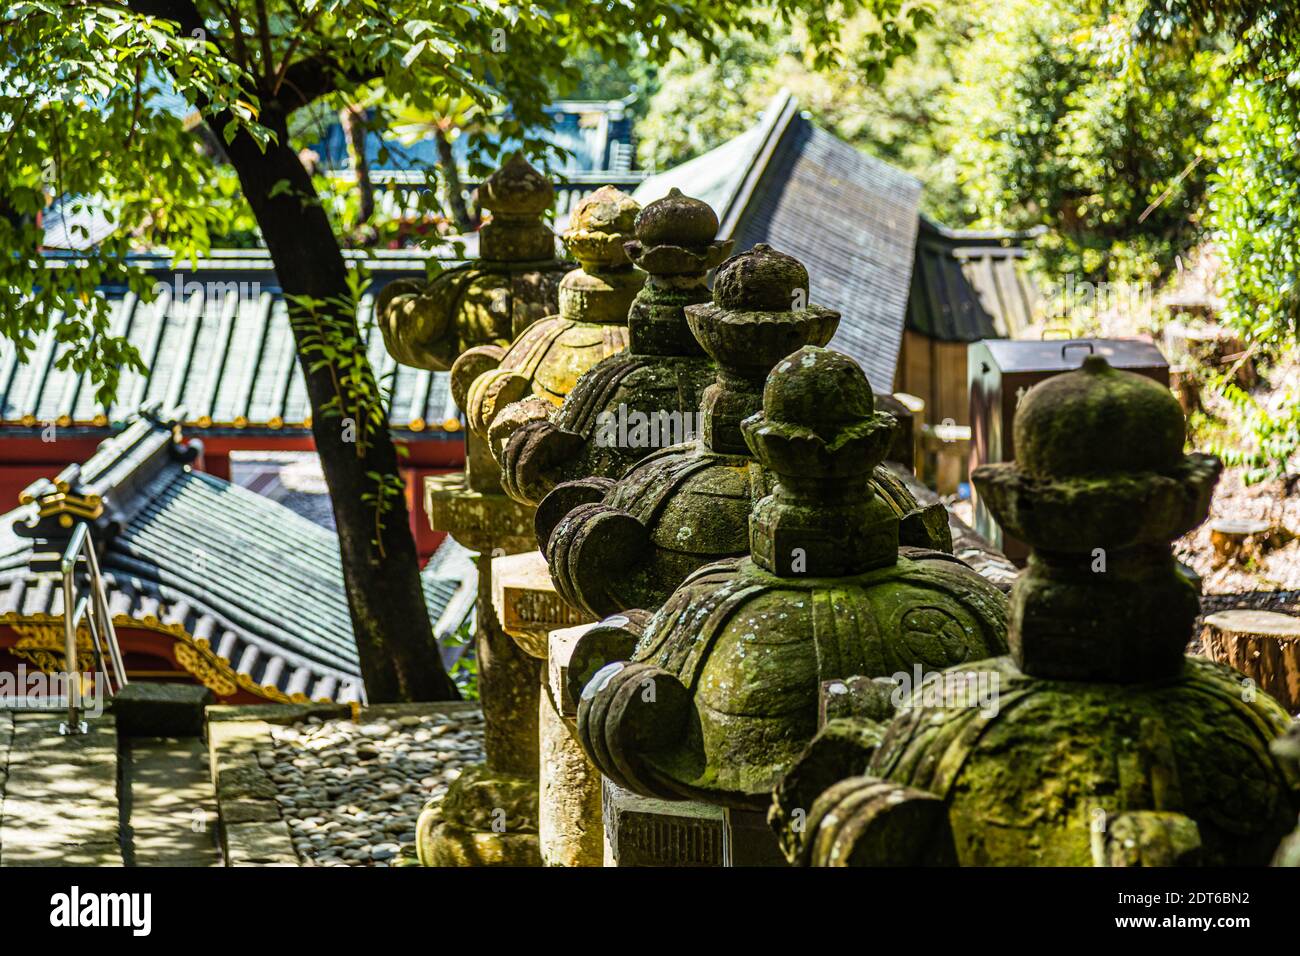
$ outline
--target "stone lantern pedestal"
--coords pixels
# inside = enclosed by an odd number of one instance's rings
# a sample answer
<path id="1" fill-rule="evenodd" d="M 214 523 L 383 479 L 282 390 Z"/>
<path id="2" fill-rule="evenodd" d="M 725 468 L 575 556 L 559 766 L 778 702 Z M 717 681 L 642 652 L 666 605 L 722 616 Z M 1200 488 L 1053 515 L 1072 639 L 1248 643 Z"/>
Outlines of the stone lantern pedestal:
<path id="1" fill-rule="evenodd" d="M 511 500 L 501 488 L 500 470 L 488 445 L 508 439 L 511 429 L 559 403 L 586 369 L 626 346 L 625 314 L 642 283 L 622 249 L 623 231 L 629 230 L 639 208 L 627 195 L 603 186 L 576 209 L 564 241 L 582 264 L 559 283 L 559 312 L 529 324 L 505 349 L 492 343 L 464 350 L 452 367 L 452 390 L 468 421 L 466 475 L 430 478 L 426 484 L 426 509 L 434 529 L 444 530 L 479 554 L 476 650 L 485 729 L 486 764 L 468 771 L 450 787 L 442 805 L 419 825 L 421 859 L 434 865 L 541 865 L 538 828 L 539 712 L 547 635 L 552 628 L 581 622 L 538 577 L 546 578 L 544 559 L 526 554 L 535 547 L 534 507 Z"/>
<path id="2" fill-rule="evenodd" d="M 557 707 L 550 684 L 550 635 L 569 629 L 584 631 L 591 623 L 581 624 L 585 616 L 565 603 L 554 590 L 543 555 L 536 551 L 498 557 L 493 560 L 493 609 L 504 630 L 535 665 L 533 679 L 539 688 L 536 721 L 540 759 L 534 768 L 539 780 L 538 828 L 542 863 L 548 866 L 600 866 L 599 821 L 599 779 L 567 727 Z"/>
<path id="3" fill-rule="evenodd" d="M 462 544 L 478 553 L 477 624 L 475 642 L 480 697 L 483 709 L 486 762 L 465 772 L 452 786 L 433 820 L 422 820 L 418 850 L 423 863 L 438 866 L 491 865 L 541 865 L 537 834 L 538 700 L 537 665 L 502 628 L 493 609 L 493 553 L 523 550 L 532 542 L 532 509 L 509 498 L 498 488 L 477 480 L 472 463 L 467 473 L 428 477 L 425 484 L 425 508 L 434 527 L 448 532 Z M 473 447 L 477 440 L 472 434 L 466 438 Z"/>

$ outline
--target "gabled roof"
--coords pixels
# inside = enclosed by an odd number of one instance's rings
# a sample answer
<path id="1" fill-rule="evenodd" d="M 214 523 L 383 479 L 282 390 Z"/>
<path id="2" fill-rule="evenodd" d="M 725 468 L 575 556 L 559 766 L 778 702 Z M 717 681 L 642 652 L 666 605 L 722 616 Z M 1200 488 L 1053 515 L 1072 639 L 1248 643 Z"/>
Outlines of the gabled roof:
<path id="1" fill-rule="evenodd" d="M 810 272 L 810 297 L 815 303 L 841 311 L 843 317 L 831 345 L 857 359 L 879 391 L 891 389 L 905 320 L 914 255 L 921 184 L 917 179 L 863 153 L 802 117 L 791 94 L 783 90 L 771 101 L 754 128 L 709 153 L 668 172 L 648 179 L 634 194 L 643 203 L 660 197 L 674 186 L 713 205 L 720 219 L 719 237 L 735 238 L 737 251 L 762 241 L 799 259 Z"/>
<path id="2" fill-rule="evenodd" d="M 280 504 L 189 467 L 193 453 L 176 439 L 175 417 L 149 409 L 108 441 L 84 464 L 70 466 L 52 481 L 38 481 L 24 492 L 24 504 L 0 517 L 0 624 L 62 617 L 62 594 L 57 580 L 34 573 L 28 565 L 34 553 L 61 550 L 60 536 L 71 532 L 59 519 L 71 513 L 90 521 L 109 595 L 110 612 L 121 626 L 142 626 L 176 636 L 178 661 L 194 665 L 196 676 L 239 686 L 272 698 L 355 700 L 361 695 L 360 670 L 344 591 L 336 536 Z M 430 615 L 441 633 L 452 630 L 468 615 L 465 580 L 433 569 L 422 578 Z"/>
<path id="3" fill-rule="evenodd" d="M 137 263 L 155 277 L 162 294 L 147 305 L 123 288 L 102 288 L 112 310 L 111 330 L 136 345 L 148 373 L 124 373 L 115 402 L 107 408 L 96 401 L 90 375 L 55 367 L 63 349 L 52 326 L 37 338 L 35 348 L 21 364 L 12 341 L 0 341 L 0 425 L 36 427 L 52 421 L 63 427 L 117 428 L 143 404 L 156 402 L 165 407 L 185 406 L 190 430 L 262 431 L 303 435 L 310 429 L 310 408 L 296 355 L 284 297 L 266 250 L 227 250 L 214 253 L 195 267 L 175 268 L 165 256 L 140 256 Z M 459 413 L 451 396 L 448 374 L 397 365 L 385 348 L 372 319 L 374 297 L 386 282 L 399 277 L 424 278 L 428 254 L 401 251 L 348 256 L 350 261 L 364 259 L 375 281 L 358 307 L 358 317 L 373 368 L 382 382 L 389 375 L 393 391 L 390 425 L 402 438 L 439 437 L 459 429 Z"/>
<path id="4" fill-rule="evenodd" d="M 1026 269 L 1027 252 L 1024 243 L 1033 238 L 1033 233 L 949 229 L 921 218 L 906 327 L 941 341 L 970 342 L 999 337 L 1014 337 L 1032 323 L 1040 295 Z"/>

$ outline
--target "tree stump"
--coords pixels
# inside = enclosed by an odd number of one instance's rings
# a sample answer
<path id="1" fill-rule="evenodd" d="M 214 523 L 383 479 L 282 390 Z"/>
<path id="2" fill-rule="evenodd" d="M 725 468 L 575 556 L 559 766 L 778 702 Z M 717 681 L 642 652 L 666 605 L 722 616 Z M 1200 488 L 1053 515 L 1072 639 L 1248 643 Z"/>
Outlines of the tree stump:
<path id="1" fill-rule="evenodd" d="M 1231 562 L 1240 563 L 1247 557 L 1257 552 L 1262 538 L 1270 532 L 1272 526 L 1266 521 L 1255 519 L 1231 519 L 1222 518 L 1212 521 L 1209 526 L 1212 543 L 1216 553 L 1216 567 Z"/>
<path id="2" fill-rule="evenodd" d="M 1201 637 L 1203 652 L 1213 660 L 1232 666 L 1252 679 L 1257 686 L 1273 696 L 1293 715 L 1300 711 L 1300 618 L 1275 612 L 1239 609 L 1216 613 L 1206 617 Z"/>

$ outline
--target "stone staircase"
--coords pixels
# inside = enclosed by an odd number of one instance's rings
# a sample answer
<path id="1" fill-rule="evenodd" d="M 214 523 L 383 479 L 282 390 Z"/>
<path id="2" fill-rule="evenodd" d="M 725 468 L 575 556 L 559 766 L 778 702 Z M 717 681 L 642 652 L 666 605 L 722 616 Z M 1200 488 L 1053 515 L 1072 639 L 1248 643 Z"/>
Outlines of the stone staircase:
<path id="1" fill-rule="evenodd" d="M 65 737 L 58 734 L 61 715 L 49 712 L 17 713 L 0 714 L 0 746 L 7 737 L 2 801 L 0 805 L 0 866 L 115 866 L 124 862 L 119 830 L 117 734 L 112 716 L 105 715 L 90 722 L 87 734 Z"/>
<path id="2" fill-rule="evenodd" d="M 39 866 L 221 866 L 223 861 L 216 839 L 215 795 L 209 775 L 207 742 L 198 737 L 148 737 L 123 734 L 112 712 L 88 719 L 88 733 L 63 737 L 59 732 L 62 713 L 0 711 L 0 867 Z"/>
<path id="3" fill-rule="evenodd" d="M 126 739 L 123 743 L 125 793 L 128 802 L 121 817 L 126 822 L 124 844 L 127 865 L 196 867 L 221 866 L 223 861 L 216 839 L 216 800 L 209 772 L 207 743 L 198 737 L 171 738 L 141 737 Z"/>
<path id="4" fill-rule="evenodd" d="M 330 703 L 207 706 L 205 698 L 177 685 L 131 684 L 103 715 L 87 717 L 88 733 L 63 737 L 58 731 L 64 712 L 0 710 L 0 867 L 39 866 L 410 866 L 420 812 L 427 800 L 441 795 L 463 768 L 481 760 L 481 719 L 475 703 L 390 704 L 358 708 Z M 280 742 L 275 734 L 294 727 L 298 744 Z"/>

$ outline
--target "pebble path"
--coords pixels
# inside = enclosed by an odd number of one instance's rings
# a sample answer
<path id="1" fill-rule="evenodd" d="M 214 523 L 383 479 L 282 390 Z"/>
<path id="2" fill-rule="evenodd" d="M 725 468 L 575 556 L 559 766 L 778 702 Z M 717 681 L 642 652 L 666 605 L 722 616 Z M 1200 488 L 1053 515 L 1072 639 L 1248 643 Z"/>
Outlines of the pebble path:
<path id="1" fill-rule="evenodd" d="M 354 722 L 313 717 L 297 725 L 273 728 L 274 751 L 259 751 L 258 759 L 278 788 L 276 799 L 288 824 L 296 853 L 305 866 L 391 866 L 414 859 L 415 825 L 420 811 L 432 799 L 440 799 L 466 766 L 483 761 L 481 712 L 472 711 L 460 714 L 411 715 Z"/>

